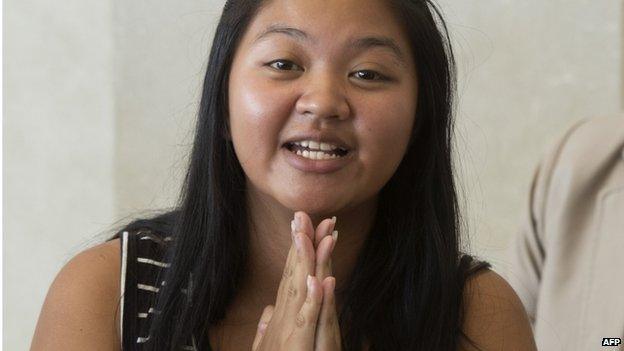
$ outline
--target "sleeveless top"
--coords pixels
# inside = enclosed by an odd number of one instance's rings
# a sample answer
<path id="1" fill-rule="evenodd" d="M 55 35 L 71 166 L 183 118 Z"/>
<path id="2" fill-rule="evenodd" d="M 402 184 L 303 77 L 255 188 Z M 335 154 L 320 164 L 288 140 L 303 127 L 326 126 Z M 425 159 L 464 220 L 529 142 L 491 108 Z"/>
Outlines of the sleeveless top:
<path id="1" fill-rule="evenodd" d="M 148 229 L 140 229 L 133 231 L 125 231 L 119 234 L 121 247 L 121 267 L 120 332 L 121 346 L 122 350 L 143 350 L 145 343 L 150 340 L 149 329 L 153 315 L 159 312 L 155 309 L 157 296 L 162 286 L 166 285 L 166 281 L 161 280 L 165 271 L 171 264 L 163 261 L 168 244 L 173 238 L 162 236 Z M 194 335 L 180 350 L 188 350 L 199 351 Z M 180 292 L 186 294 L 186 288 Z"/>
<path id="2" fill-rule="evenodd" d="M 157 296 L 162 286 L 166 285 L 166 281 L 161 280 L 165 271 L 171 264 L 163 261 L 168 244 L 172 241 L 172 237 L 163 235 L 146 228 L 131 231 L 126 231 L 119 233 L 121 248 L 121 267 L 120 332 L 121 346 L 122 350 L 143 350 L 145 343 L 150 340 L 149 329 L 153 315 L 159 312 L 155 308 Z M 466 277 L 484 268 L 491 268 L 490 264 L 484 261 L 476 260 L 471 255 L 463 255 L 459 262 L 460 270 L 465 272 Z M 179 350 L 200 351 L 197 347 L 197 341 L 194 335 Z M 201 351 L 212 351 L 209 341 L 206 341 L 207 345 L 206 349 Z M 180 292 L 186 295 L 188 287 Z"/>

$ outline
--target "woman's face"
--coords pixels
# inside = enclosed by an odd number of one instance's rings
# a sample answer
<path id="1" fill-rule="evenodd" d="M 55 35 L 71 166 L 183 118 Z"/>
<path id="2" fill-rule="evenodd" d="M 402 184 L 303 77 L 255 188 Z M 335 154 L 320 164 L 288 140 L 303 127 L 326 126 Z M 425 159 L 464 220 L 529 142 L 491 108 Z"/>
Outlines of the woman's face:
<path id="1" fill-rule="evenodd" d="M 230 73 L 229 92 L 230 131 L 236 154 L 247 177 L 248 190 L 271 198 L 290 210 L 303 210 L 311 214 L 326 214 L 353 207 L 376 196 L 395 172 L 406 151 L 415 116 L 417 96 L 417 83 L 413 57 L 406 35 L 382 0 L 272 0 L 251 22 L 237 49 Z M 340 160 L 307 161 L 284 147 L 284 143 L 303 134 L 320 132 L 336 136 L 349 147 L 349 154 Z M 324 171 L 307 168 L 315 165 Z M 265 33 L 272 25 L 274 30 Z M 381 40 L 362 38 L 377 37 Z"/>

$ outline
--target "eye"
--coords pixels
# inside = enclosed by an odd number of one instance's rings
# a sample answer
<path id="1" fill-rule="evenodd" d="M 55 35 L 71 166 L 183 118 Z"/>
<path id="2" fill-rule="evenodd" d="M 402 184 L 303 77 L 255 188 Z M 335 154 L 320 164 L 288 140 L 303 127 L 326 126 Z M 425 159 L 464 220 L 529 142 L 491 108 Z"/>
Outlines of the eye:
<path id="1" fill-rule="evenodd" d="M 362 80 L 371 81 L 385 81 L 389 79 L 375 71 L 369 70 L 361 70 L 356 72 L 355 73 L 355 74 L 362 78 L 365 77 L 380 77 L 377 79 L 364 79 Z M 361 73 L 366 73 L 364 74 L 359 74 Z"/>
<path id="2" fill-rule="evenodd" d="M 271 67 L 281 71 L 285 70 L 289 70 L 288 67 L 290 67 L 294 66 L 299 67 L 291 61 L 282 59 L 278 59 L 270 62 L 267 65 Z"/>
<path id="3" fill-rule="evenodd" d="M 375 71 L 371 70 L 361 70 L 354 73 L 360 77 L 364 79 L 362 80 L 369 81 L 388 81 L 389 78 Z M 290 71 L 293 66 L 301 68 L 297 65 L 291 61 L 283 59 L 278 59 L 265 64 L 279 71 Z M 363 72 L 365 74 L 359 74 Z"/>

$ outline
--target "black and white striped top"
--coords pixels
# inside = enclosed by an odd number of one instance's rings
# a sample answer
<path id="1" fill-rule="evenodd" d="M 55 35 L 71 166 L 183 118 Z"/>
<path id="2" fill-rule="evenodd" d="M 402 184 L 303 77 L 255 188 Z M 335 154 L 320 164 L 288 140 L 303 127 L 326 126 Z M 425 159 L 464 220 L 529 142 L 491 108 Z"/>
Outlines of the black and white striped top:
<path id="1" fill-rule="evenodd" d="M 142 350 L 145 343 L 150 340 L 149 329 L 154 314 L 159 312 L 154 309 L 157 295 L 166 282 L 162 280 L 165 271 L 171 264 L 163 261 L 168 244 L 172 241 L 172 237 L 165 237 L 146 228 L 134 231 L 125 231 L 120 233 L 121 251 L 121 276 L 120 325 L 121 333 L 120 337 L 122 350 Z M 192 350 L 199 351 L 194 335 L 181 350 Z"/>
<path id="2" fill-rule="evenodd" d="M 159 291 L 167 283 L 161 279 L 170 263 L 164 261 L 166 250 L 173 238 L 164 236 L 148 229 L 140 229 L 133 231 L 125 231 L 119 234 L 121 245 L 121 284 L 120 317 L 121 342 L 122 350 L 144 350 L 143 346 L 150 340 L 149 329 L 153 315 L 159 312 L 154 309 Z M 467 277 L 484 268 L 489 268 L 490 264 L 484 261 L 475 260 L 469 255 L 464 255 L 460 261 L 460 270 L 465 272 Z M 181 349 L 199 351 L 194 334 Z M 211 346 L 207 343 L 207 351 L 212 351 Z M 181 293 L 186 294 L 188 289 L 182 289 Z"/>

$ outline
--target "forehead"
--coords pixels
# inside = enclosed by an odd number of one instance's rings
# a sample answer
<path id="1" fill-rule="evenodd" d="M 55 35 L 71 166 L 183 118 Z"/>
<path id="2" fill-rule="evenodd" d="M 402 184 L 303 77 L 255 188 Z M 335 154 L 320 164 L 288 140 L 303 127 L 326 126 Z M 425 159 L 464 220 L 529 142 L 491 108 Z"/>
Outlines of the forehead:
<path id="1" fill-rule="evenodd" d="M 248 45 L 254 45 L 268 38 L 283 38 L 288 37 L 315 48 L 320 49 L 344 48 L 351 49 L 359 45 L 384 47 L 388 50 L 404 52 L 409 51 L 409 44 L 400 24 L 391 11 L 385 0 L 273 0 L 267 2 L 252 21 L 246 33 L 244 42 Z M 359 43 L 357 39 L 369 38 Z"/>

